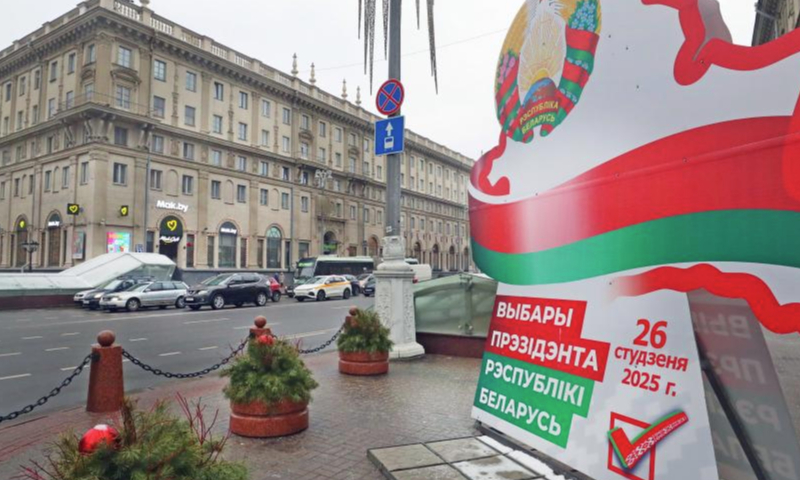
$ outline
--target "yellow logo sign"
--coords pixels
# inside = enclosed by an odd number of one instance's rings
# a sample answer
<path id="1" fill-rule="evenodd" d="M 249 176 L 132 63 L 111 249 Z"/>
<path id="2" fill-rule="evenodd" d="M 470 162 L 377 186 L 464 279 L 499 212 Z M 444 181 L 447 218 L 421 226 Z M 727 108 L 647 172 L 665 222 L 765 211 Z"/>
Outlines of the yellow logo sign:
<path id="1" fill-rule="evenodd" d="M 19 228 L 22 229 L 26 228 L 27 224 L 25 220 L 20 220 L 19 224 Z"/>
<path id="2" fill-rule="evenodd" d="M 68 207 L 68 212 L 73 215 L 77 215 L 79 213 L 80 207 L 78 204 L 69 204 Z"/>
<path id="3" fill-rule="evenodd" d="M 177 228 L 178 224 L 177 220 L 174 220 L 174 219 L 167 222 L 167 228 L 171 231 L 175 231 Z"/>
<path id="4" fill-rule="evenodd" d="M 121 216 L 125 217 L 128 216 L 129 210 L 128 206 L 123 206 L 120 208 L 120 212 Z"/>

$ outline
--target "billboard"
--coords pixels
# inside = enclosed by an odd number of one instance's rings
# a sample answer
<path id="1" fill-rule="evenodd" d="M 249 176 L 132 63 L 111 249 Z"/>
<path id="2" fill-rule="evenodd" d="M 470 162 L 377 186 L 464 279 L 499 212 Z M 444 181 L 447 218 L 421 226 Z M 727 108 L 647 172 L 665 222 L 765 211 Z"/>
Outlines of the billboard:
<path id="1" fill-rule="evenodd" d="M 107 253 L 126 253 L 131 251 L 131 234 L 128 232 L 107 232 Z"/>
<path id="2" fill-rule="evenodd" d="M 471 175 L 470 210 L 473 255 L 478 268 L 500 282 L 473 407 L 473 417 L 597 479 L 798 479 L 797 407 L 786 403 L 788 385 L 772 362 L 770 342 L 795 341 L 800 328 L 800 293 L 793 287 L 800 279 L 800 111 L 800 30 L 759 48 L 734 45 L 715 0 L 526 0 L 511 25 L 496 70 L 495 99 L 501 131 L 498 144 L 477 162 Z M 726 351 L 720 332 L 748 330 L 747 347 Z M 711 310 L 719 313 L 712 334 L 703 333 L 697 319 Z M 733 327 L 725 330 L 727 310 L 738 312 Z M 758 380 L 759 394 L 754 396 L 747 379 Z"/>

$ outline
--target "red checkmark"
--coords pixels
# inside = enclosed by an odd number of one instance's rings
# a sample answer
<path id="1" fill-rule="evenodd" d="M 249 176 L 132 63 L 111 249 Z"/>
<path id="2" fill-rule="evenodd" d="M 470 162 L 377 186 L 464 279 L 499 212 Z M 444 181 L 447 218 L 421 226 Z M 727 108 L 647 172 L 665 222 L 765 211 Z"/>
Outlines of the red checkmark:
<path id="1" fill-rule="evenodd" d="M 688 417 L 684 412 L 678 411 L 670 414 L 658 420 L 640 434 L 631 442 L 625 432 L 620 428 L 613 429 L 608 433 L 609 439 L 619 459 L 625 468 L 629 470 L 634 468 L 645 455 L 649 452 L 661 441 L 673 432 L 688 422 Z"/>

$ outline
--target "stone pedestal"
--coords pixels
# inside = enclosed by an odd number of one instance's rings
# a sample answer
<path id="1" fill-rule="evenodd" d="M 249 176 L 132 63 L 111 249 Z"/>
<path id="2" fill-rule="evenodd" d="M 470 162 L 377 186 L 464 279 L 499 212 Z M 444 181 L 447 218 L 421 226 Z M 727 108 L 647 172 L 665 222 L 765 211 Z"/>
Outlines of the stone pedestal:
<path id="1" fill-rule="evenodd" d="M 418 357 L 424 355 L 424 348 L 416 342 L 415 317 L 412 287 L 413 285 L 414 272 L 404 260 L 405 249 L 402 237 L 384 237 L 383 242 L 384 263 L 380 264 L 374 274 L 376 281 L 376 297 L 375 308 L 385 326 L 389 328 L 391 332 L 390 336 L 395 345 L 390 353 L 390 359 L 401 359 Z"/>

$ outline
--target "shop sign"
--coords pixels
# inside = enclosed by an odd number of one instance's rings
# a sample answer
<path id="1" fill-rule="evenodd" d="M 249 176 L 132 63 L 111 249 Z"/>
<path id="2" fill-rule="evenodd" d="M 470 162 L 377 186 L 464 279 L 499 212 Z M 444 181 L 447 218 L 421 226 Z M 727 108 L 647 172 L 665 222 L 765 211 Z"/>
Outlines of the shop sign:
<path id="1" fill-rule="evenodd" d="M 49 220 L 47 224 L 48 228 L 57 228 L 61 226 L 61 221 L 59 220 Z"/>
<path id="2" fill-rule="evenodd" d="M 158 200 L 156 204 L 156 208 L 161 209 L 179 211 L 184 213 L 188 213 L 189 206 L 181 203 L 172 201 Z"/>
<path id="3" fill-rule="evenodd" d="M 800 450 L 793 422 L 799 407 L 781 391 L 779 362 L 786 361 L 785 353 L 769 351 L 776 344 L 797 346 L 800 267 L 796 252 L 800 237 L 800 147 L 789 139 L 800 135 L 800 78 L 800 33 L 787 35 L 767 47 L 748 48 L 732 44 L 716 0 L 555 0 L 524 2 L 503 45 L 495 78 L 497 116 L 502 129 L 499 144 L 475 163 L 470 190 L 471 251 L 478 268 L 499 282 L 473 407 L 473 418 L 597 480 L 634 480 L 756 478 L 747 459 L 756 459 L 771 478 L 799 479 Z"/>
<path id="4" fill-rule="evenodd" d="M 107 253 L 125 253 L 131 251 L 131 234 L 127 232 L 107 232 Z"/>
<path id="5" fill-rule="evenodd" d="M 169 216 L 163 219 L 160 225 L 160 234 L 159 241 L 165 244 L 179 243 L 182 239 L 184 233 L 182 222 L 177 217 Z"/>
<path id="6" fill-rule="evenodd" d="M 82 231 L 76 231 L 73 236 L 72 255 L 72 260 L 83 260 L 85 255 L 85 241 L 86 233 Z"/>
<path id="7" fill-rule="evenodd" d="M 226 222 L 221 226 L 220 231 L 221 234 L 238 235 L 238 231 L 234 224 L 230 222 Z"/>

